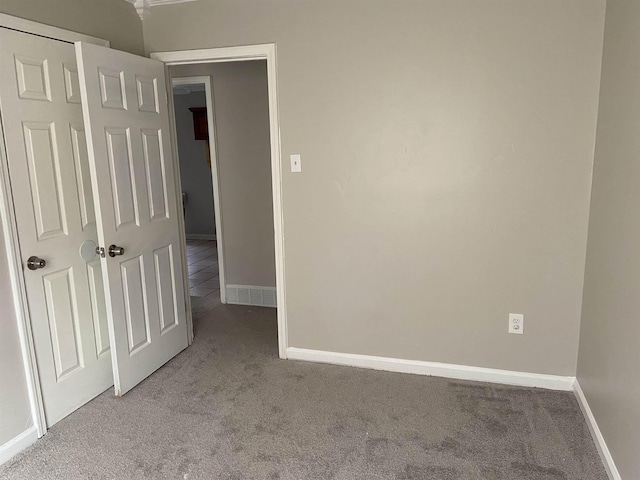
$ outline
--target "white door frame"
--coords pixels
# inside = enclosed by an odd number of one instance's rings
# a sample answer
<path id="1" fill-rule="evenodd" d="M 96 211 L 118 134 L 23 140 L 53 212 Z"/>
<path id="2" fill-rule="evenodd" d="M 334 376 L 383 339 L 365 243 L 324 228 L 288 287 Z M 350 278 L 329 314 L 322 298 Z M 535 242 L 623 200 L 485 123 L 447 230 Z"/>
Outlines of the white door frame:
<path id="1" fill-rule="evenodd" d="M 30 403 L 32 418 L 40 438 L 47 432 L 47 427 L 43 401 L 37 365 L 25 284 L 14 205 L 9 173 L 8 161 L 5 146 L 3 125 L 0 118 L 0 212 L 6 248 L 14 306 L 16 315 Z M 0 12 L 0 27 L 70 43 L 81 41 L 98 45 L 109 47 L 109 41 L 8 15 Z"/>
<path id="2" fill-rule="evenodd" d="M 279 356 L 283 359 L 287 358 L 287 351 L 288 340 L 286 314 L 285 270 L 284 245 L 284 221 L 282 195 L 282 168 L 277 91 L 276 45 L 272 43 L 256 45 L 151 53 L 150 57 L 164 62 L 167 66 L 176 65 L 211 63 L 258 60 L 267 60 L 268 90 L 270 125 L 271 161 L 273 204 L 276 275 L 277 307 L 278 337 Z M 170 101 L 171 110 L 174 104 Z M 175 117 L 175 112 L 169 112 Z"/>
<path id="3" fill-rule="evenodd" d="M 213 190 L 213 197 L 217 248 L 219 272 L 220 296 L 222 303 L 226 303 L 226 276 L 224 256 L 224 245 L 222 225 L 222 214 L 219 177 L 219 168 L 217 154 L 217 136 L 215 120 L 215 106 L 214 102 L 212 80 L 210 76 L 193 76 L 189 77 L 171 78 L 171 86 L 204 84 L 205 88 L 206 106 L 208 114 L 207 117 L 209 137 L 209 151 L 211 163 L 211 171 Z M 177 144 L 175 156 L 179 159 L 179 147 Z M 174 114 L 170 121 L 175 125 L 176 119 L 174 110 Z"/>

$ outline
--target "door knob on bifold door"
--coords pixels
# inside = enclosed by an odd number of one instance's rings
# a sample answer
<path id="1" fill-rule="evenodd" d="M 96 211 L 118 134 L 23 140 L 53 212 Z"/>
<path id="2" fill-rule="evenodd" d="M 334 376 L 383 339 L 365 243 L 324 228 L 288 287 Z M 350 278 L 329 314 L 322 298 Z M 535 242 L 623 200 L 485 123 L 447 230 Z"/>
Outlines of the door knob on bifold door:
<path id="1" fill-rule="evenodd" d="M 27 261 L 27 265 L 28 269 L 33 270 L 35 270 L 43 268 L 46 266 L 46 261 L 36 256 L 30 256 Z"/>
<path id="2" fill-rule="evenodd" d="M 115 245 L 110 245 L 108 248 L 108 253 L 110 257 L 112 257 L 124 255 L 125 251 L 123 247 L 119 247 Z"/>

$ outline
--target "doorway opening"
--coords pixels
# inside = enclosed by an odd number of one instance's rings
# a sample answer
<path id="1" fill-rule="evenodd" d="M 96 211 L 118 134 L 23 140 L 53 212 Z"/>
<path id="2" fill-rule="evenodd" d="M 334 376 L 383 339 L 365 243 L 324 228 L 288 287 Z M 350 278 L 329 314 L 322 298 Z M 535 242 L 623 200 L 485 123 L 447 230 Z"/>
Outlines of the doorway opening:
<path id="1" fill-rule="evenodd" d="M 246 47 L 152 54 L 152 58 L 162 60 L 167 64 L 173 90 L 173 105 L 184 205 L 187 266 L 194 310 L 199 309 L 202 297 L 209 302 L 277 308 L 279 357 L 286 358 L 283 282 L 282 227 L 280 192 L 279 137 L 276 108 L 273 45 L 257 46 L 261 52 L 255 55 L 255 47 Z M 208 56 L 193 61 L 194 53 Z M 228 55 L 230 50 L 237 55 Z"/>
<path id="2" fill-rule="evenodd" d="M 212 77 L 207 75 L 198 76 L 174 77 L 171 82 L 174 105 L 174 113 L 181 184 L 181 195 L 185 225 L 185 234 L 187 245 L 187 262 L 189 278 L 189 292 L 191 296 L 212 298 L 226 303 L 226 285 L 224 263 L 224 243 L 222 232 L 218 157 L 217 153 L 213 102 Z"/>

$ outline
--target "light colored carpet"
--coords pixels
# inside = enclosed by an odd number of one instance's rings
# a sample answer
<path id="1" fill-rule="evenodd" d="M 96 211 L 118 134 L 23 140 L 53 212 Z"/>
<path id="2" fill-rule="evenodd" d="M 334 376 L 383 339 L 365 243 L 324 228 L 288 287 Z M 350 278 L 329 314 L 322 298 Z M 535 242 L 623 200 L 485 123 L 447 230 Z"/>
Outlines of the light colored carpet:
<path id="1" fill-rule="evenodd" d="M 321 480 L 325 479 L 402 480 L 603 480 L 607 478 L 578 406 L 572 394 L 290 361 L 277 360 L 275 309 L 223 305 L 203 298 L 195 299 L 196 343 L 121 399 L 114 398 L 110 390 L 54 426 L 44 438 L 0 469 L 1 479 L 124 479 Z"/>

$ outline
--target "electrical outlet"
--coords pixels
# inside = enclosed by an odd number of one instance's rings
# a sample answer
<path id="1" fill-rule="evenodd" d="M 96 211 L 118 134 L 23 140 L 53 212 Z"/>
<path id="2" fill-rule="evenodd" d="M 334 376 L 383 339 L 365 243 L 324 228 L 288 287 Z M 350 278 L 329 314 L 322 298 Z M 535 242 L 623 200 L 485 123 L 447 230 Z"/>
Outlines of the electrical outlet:
<path id="1" fill-rule="evenodd" d="M 524 314 L 519 314 L 509 313 L 509 325 L 508 332 L 511 334 L 524 334 Z"/>

